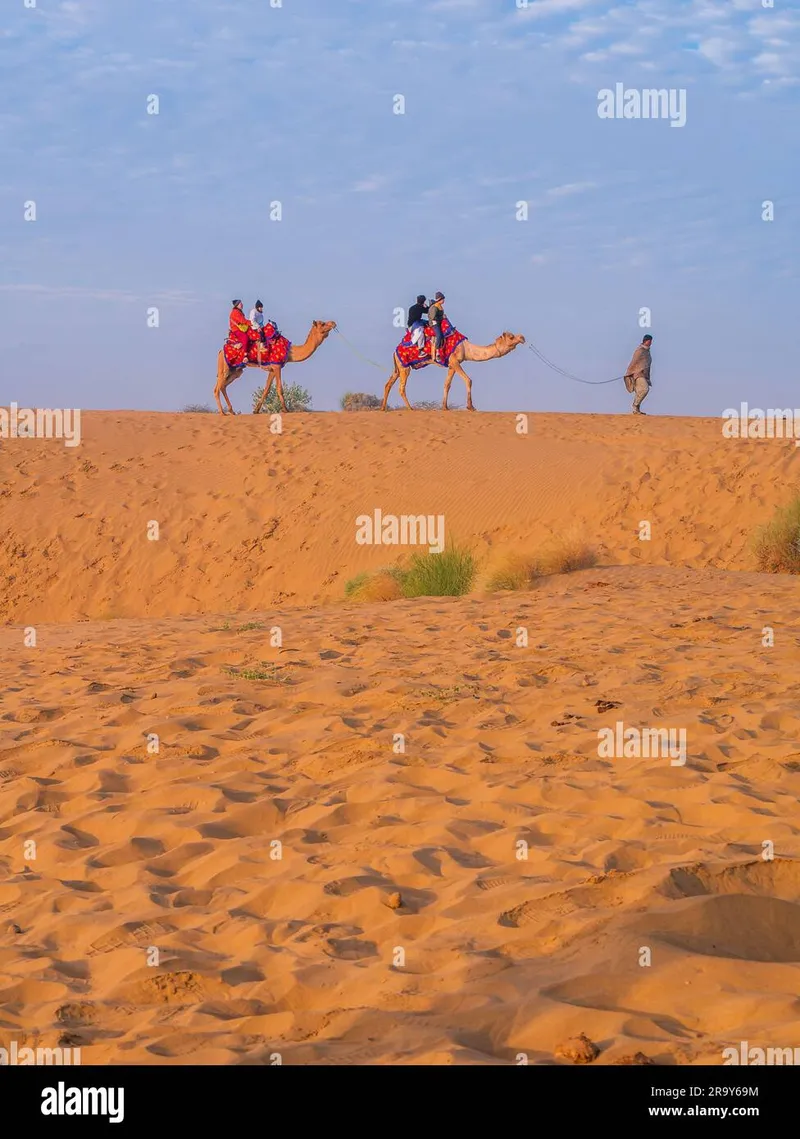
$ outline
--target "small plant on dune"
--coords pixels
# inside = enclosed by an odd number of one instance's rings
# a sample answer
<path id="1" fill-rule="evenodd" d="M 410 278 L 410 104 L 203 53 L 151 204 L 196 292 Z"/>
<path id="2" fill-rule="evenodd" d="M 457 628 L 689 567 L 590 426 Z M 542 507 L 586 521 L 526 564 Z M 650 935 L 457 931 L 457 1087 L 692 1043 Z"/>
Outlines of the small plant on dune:
<path id="1" fill-rule="evenodd" d="M 383 568 L 375 573 L 362 572 L 345 584 L 345 594 L 348 599 L 356 601 L 384 601 L 426 596 L 460 596 L 470 591 L 477 573 L 477 564 L 470 550 L 449 545 L 440 553 L 416 553 L 406 562 Z"/>
<path id="2" fill-rule="evenodd" d="M 501 565 L 494 570 L 487 583 L 487 588 L 491 591 L 508 591 L 530 589 L 542 574 L 541 564 L 536 558 L 519 554 L 510 554 Z"/>
<path id="3" fill-rule="evenodd" d="M 544 553 L 541 558 L 541 569 L 544 574 L 564 574 L 595 567 L 598 560 L 596 552 L 586 542 L 579 538 L 568 538 L 559 542 Z"/>
<path id="4" fill-rule="evenodd" d="M 343 411 L 353 411 L 370 409 L 380 409 L 382 400 L 378 397 L 367 393 L 356 392 L 358 393 L 348 392 L 341 397 L 340 406 Z"/>
<path id="5" fill-rule="evenodd" d="M 763 526 L 756 532 L 753 545 L 758 568 L 762 572 L 800 574 L 800 494 L 797 494 L 787 505 L 777 510 L 772 520 Z"/>
<path id="6" fill-rule="evenodd" d="M 186 404 L 181 410 L 182 413 L 212 413 L 213 409 L 209 406 L 205 404 Z"/>
<path id="7" fill-rule="evenodd" d="M 448 546 L 440 553 L 417 553 L 412 556 L 407 567 L 398 572 L 399 583 L 404 597 L 439 596 L 460 596 L 469 592 L 474 582 L 477 571 L 477 563 L 471 551 L 462 547 Z"/>
<path id="8" fill-rule="evenodd" d="M 365 571 L 360 573 L 345 583 L 344 588 L 345 596 L 349 598 L 357 595 L 359 591 L 369 579 L 370 575 Z"/>
<path id="9" fill-rule="evenodd" d="M 402 588 L 396 574 L 390 570 L 382 570 L 374 574 L 363 574 L 347 584 L 352 587 L 349 591 L 346 585 L 346 594 L 350 600 L 362 602 L 371 602 L 397 600 L 403 596 Z"/>
<path id="10" fill-rule="evenodd" d="M 311 411 L 312 397 L 308 391 L 299 384 L 284 385 L 284 397 L 288 411 Z M 282 411 L 275 384 L 273 384 L 261 410 L 262 413 L 277 414 Z M 263 385 L 253 393 L 253 407 L 254 411 L 260 399 L 264 389 Z"/>
<path id="11" fill-rule="evenodd" d="M 570 537 L 556 541 L 536 555 L 511 553 L 491 574 L 486 586 L 490 591 L 531 589 L 542 576 L 565 574 L 594 567 L 598 560 L 596 551 L 579 537 Z"/>
<path id="12" fill-rule="evenodd" d="M 403 596 L 399 576 L 399 567 L 387 567 L 373 573 L 363 572 L 345 583 L 345 595 L 348 599 L 361 602 L 395 600 Z"/>
<path id="13" fill-rule="evenodd" d="M 236 678 L 253 681 L 262 680 L 278 683 L 288 683 L 288 677 L 279 673 L 277 666 L 268 662 L 262 661 L 260 666 L 236 668 L 229 666 L 222 669 L 225 673 Z"/>

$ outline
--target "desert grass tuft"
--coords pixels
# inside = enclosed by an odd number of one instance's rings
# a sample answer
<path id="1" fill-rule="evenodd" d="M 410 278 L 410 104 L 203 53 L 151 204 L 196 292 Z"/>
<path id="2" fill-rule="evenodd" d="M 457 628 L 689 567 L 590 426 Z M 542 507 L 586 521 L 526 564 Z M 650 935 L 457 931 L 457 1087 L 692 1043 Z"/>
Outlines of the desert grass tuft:
<path id="1" fill-rule="evenodd" d="M 509 591 L 530 589 L 542 575 L 542 570 L 540 562 L 536 557 L 519 554 L 509 554 L 495 569 L 490 576 L 487 583 L 487 588 L 491 591 Z"/>
<path id="2" fill-rule="evenodd" d="M 477 571 L 476 559 L 470 549 L 453 545 L 447 547 L 440 553 L 415 553 L 410 559 L 408 564 L 398 575 L 403 596 L 408 598 L 424 596 L 461 596 L 469 592 L 473 585 Z"/>
<path id="3" fill-rule="evenodd" d="M 372 573 L 363 572 L 345 583 L 344 590 L 346 598 L 356 601 L 384 601 L 425 596 L 461 596 L 471 589 L 477 573 L 477 564 L 470 550 L 455 546 L 448 546 L 440 553 L 415 553 L 408 560 Z"/>
<path id="4" fill-rule="evenodd" d="M 758 568 L 762 572 L 771 573 L 800 574 L 800 494 L 797 494 L 787 505 L 778 509 L 772 520 L 761 527 L 756 531 L 753 541 L 754 551 Z"/>

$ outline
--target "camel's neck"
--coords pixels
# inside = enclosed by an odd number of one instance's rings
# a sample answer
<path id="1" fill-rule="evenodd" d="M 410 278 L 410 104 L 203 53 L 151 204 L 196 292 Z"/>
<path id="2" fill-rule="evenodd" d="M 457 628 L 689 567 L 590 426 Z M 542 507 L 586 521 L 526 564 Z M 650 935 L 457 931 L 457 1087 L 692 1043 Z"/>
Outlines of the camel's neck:
<path id="1" fill-rule="evenodd" d="M 490 345 L 483 346 L 474 344 L 468 341 L 465 345 L 465 358 L 470 361 L 484 361 L 500 357 L 506 354 L 511 349 L 504 344 L 502 347 L 496 342 Z"/>
<path id="2" fill-rule="evenodd" d="M 312 326 L 303 345 L 293 345 L 291 351 L 291 358 L 293 362 L 301 362 L 309 358 L 318 349 L 324 338 L 317 328 Z"/>

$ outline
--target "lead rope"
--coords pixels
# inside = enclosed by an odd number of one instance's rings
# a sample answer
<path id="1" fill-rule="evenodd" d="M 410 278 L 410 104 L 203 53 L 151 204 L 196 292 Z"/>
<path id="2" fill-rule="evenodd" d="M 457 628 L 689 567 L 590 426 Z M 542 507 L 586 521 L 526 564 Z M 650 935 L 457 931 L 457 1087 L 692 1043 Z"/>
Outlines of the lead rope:
<path id="1" fill-rule="evenodd" d="M 615 377 L 609 380 L 595 381 L 585 380 L 570 373 L 549 361 L 547 357 L 535 346 L 531 344 L 526 345 L 537 357 L 544 364 L 562 376 L 575 382 L 591 385 L 599 385 L 617 382 L 624 379 L 624 376 Z"/>
<path id="2" fill-rule="evenodd" d="M 382 371 L 385 371 L 385 367 L 363 355 L 341 332 L 337 325 L 335 329 L 345 343 L 357 357 Z"/>

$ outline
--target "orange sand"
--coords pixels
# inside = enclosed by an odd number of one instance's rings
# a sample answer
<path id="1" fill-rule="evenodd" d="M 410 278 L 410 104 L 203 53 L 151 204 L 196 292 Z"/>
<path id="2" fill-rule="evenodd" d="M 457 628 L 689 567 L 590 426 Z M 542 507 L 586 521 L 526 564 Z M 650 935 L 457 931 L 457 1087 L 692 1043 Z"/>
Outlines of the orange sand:
<path id="1" fill-rule="evenodd" d="M 583 1032 L 600 1047 L 599 1065 L 639 1051 L 664 1064 L 721 1063 L 724 1046 L 796 1047 L 800 947 L 800 651 L 800 582 L 747 572 L 749 533 L 787 496 L 798 460 L 793 443 L 722 441 L 717 421 L 532 414 L 529 436 L 517 437 L 510 414 L 367 413 L 286 417 L 282 436 L 269 435 L 267 418 L 88 413 L 81 448 L 20 439 L 0 446 L 2 614 L 0 673 L 0 1043 L 80 1046 L 83 1063 L 245 1062 L 424 1063 L 552 1063 L 563 1039 Z M 474 544 L 486 571 L 499 556 L 572 529 L 601 549 L 600 568 L 546 580 L 530 592 L 357 605 L 341 602 L 347 578 L 393 560 L 394 551 L 355 546 L 355 515 L 373 511 L 446 514 L 448 533 Z M 598 757 L 597 730 L 615 724 L 686 728 L 689 760 Z M 161 541 L 147 542 L 147 521 L 160 521 Z M 654 528 L 650 544 L 635 537 L 643 519 Z M 24 646 L 23 628 L 36 626 L 37 647 Z M 774 648 L 761 645 L 765 625 L 775 628 Z"/>

